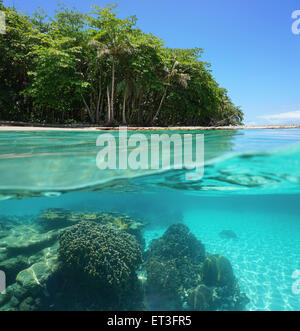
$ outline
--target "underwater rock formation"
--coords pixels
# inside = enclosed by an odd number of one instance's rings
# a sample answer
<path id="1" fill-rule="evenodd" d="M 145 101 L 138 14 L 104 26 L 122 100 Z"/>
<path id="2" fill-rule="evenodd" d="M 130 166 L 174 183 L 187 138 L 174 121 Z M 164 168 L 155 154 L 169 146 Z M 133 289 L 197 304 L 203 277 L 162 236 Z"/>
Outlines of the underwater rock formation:
<path id="1" fill-rule="evenodd" d="M 60 210 L 47 210 L 42 218 L 22 219 L 11 222 L 9 226 L 3 228 L 0 244 L 0 269 L 6 272 L 7 280 L 7 290 L 5 295 L 0 295 L 0 310 L 141 310 L 145 309 L 170 310 L 243 310 L 249 301 L 247 297 L 241 293 L 229 260 L 219 254 L 211 255 L 206 253 L 204 245 L 191 233 L 187 226 L 181 223 L 170 226 L 161 238 L 153 240 L 144 255 L 145 262 L 142 264 L 142 248 L 136 239 L 138 233 L 143 239 L 141 228 L 146 224 L 117 213 L 76 213 Z M 135 232 L 135 238 L 130 232 Z"/>
<path id="2" fill-rule="evenodd" d="M 115 213 L 102 213 L 72 212 L 62 209 L 47 209 L 40 214 L 37 219 L 35 215 L 26 218 L 14 217 L 1 219 L 1 229 L 0 252 L 0 269 L 6 273 L 7 289 L 6 294 L 0 296 L 0 310 L 62 310 L 67 309 L 72 310 L 101 309 L 143 309 L 143 291 L 141 283 L 134 272 L 141 261 L 141 246 L 145 243 L 141 230 L 146 224 L 128 216 Z M 115 291 L 99 284 L 98 291 L 95 291 L 94 283 L 90 280 L 86 283 L 86 278 L 81 278 L 82 274 L 77 274 L 71 270 L 68 274 L 58 261 L 59 234 L 68 229 L 74 229 L 74 225 L 79 224 L 83 220 L 94 220 L 100 227 L 104 226 L 104 234 L 112 233 L 111 240 L 106 241 L 106 236 L 100 246 L 105 249 L 109 246 L 111 250 L 104 258 L 103 263 L 104 267 L 111 265 L 111 269 L 107 271 L 107 283 L 111 282 L 116 287 Z M 138 245 L 132 235 L 140 239 L 140 245 Z M 101 253 L 101 248 L 96 254 Z M 106 248 L 105 241 L 108 245 Z"/>
<path id="3" fill-rule="evenodd" d="M 55 271 L 57 270 L 58 266 L 56 259 L 52 260 L 52 262 L 50 259 L 40 262 L 34 264 L 28 268 L 23 270 L 17 275 L 16 280 L 19 285 L 26 291 L 28 291 L 32 296 L 37 295 L 44 286 Z"/>
<path id="4" fill-rule="evenodd" d="M 144 250 L 145 245 L 145 241 L 142 235 L 142 231 L 146 224 L 140 220 L 136 220 L 126 215 L 114 212 L 107 213 L 103 212 L 75 212 L 63 209 L 57 208 L 52 208 L 42 211 L 38 218 L 38 223 L 43 231 L 49 231 L 55 229 L 61 229 L 72 226 L 80 222 L 85 221 L 92 221 L 104 225 L 110 226 L 116 228 L 116 229 L 125 231 L 133 235 L 138 241 Z"/>
<path id="5" fill-rule="evenodd" d="M 146 292 L 148 305 L 153 309 L 181 309 L 204 310 L 243 310 L 248 302 L 248 298 L 243 294 L 241 294 L 229 260 L 220 255 L 213 255 L 205 254 L 205 250 L 204 246 L 189 230 L 184 224 L 177 224 L 169 227 L 165 233 L 160 239 L 156 239 L 151 242 L 149 249 L 146 253 L 146 257 L 145 268 L 147 273 Z"/>
<path id="6" fill-rule="evenodd" d="M 6 236 L 8 231 L 13 227 L 13 225 L 10 219 L 1 215 L 0 216 L 0 239 L 5 237 Z"/>
<path id="7" fill-rule="evenodd" d="M 31 257 L 31 262 L 35 261 L 34 263 L 20 271 L 15 278 L 15 281 L 13 282 L 7 287 L 6 294 L 0 296 L 0 310 L 39 310 L 43 308 L 43 299 L 48 296 L 47 285 L 48 281 L 58 269 L 57 256 L 57 244 L 52 247 L 46 248 L 37 254 Z"/>
<path id="8" fill-rule="evenodd" d="M 44 233 L 40 233 L 32 228 L 29 232 L 28 226 L 23 226 L 23 233 L 21 226 L 19 229 L 18 234 L 14 233 L 11 235 L 6 237 L 2 240 L 4 249 L 3 248 L 3 252 L 9 257 L 13 257 L 20 254 L 29 256 L 45 248 L 53 245 L 57 239 L 59 231 L 54 230 Z"/>
<path id="9" fill-rule="evenodd" d="M 181 223 L 170 226 L 161 238 L 153 240 L 146 255 L 146 261 L 147 281 L 146 288 L 149 304 L 156 308 L 159 302 L 164 302 L 167 308 L 180 308 L 182 305 L 182 297 L 186 288 L 197 286 L 198 280 L 201 279 L 201 263 L 205 258 L 205 250 L 204 246 L 189 230 L 184 224 Z"/>
<path id="10" fill-rule="evenodd" d="M 16 223 L 14 227 L 4 232 L 4 234 L 0 241 L 0 270 L 4 271 L 6 275 L 7 283 L 12 284 L 15 280 L 18 273 L 23 270 L 29 267 L 40 260 L 45 255 L 44 250 L 49 250 L 57 241 L 60 230 L 52 230 L 41 234 L 35 225 L 21 224 Z"/>
<path id="11" fill-rule="evenodd" d="M 147 295 L 147 299 L 149 306 L 153 309 L 157 309 L 162 306 L 171 307 L 180 307 L 180 294 L 179 289 L 181 285 L 183 278 L 181 275 L 180 270 L 176 265 L 175 261 L 160 262 L 153 260 L 147 263 L 146 268 L 147 272 L 146 291 Z"/>
<path id="12" fill-rule="evenodd" d="M 227 259 L 221 255 L 209 255 L 205 260 L 203 264 L 202 272 L 203 276 L 203 281 L 206 285 L 211 286 L 220 286 L 220 287 L 233 284 L 235 278 L 233 272 L 232 267 L 228 259 Z"/>
<path id="13" fill-rule="evenodd" d="M 48 232 L 50 230 L 64 228 L 75 224 L 76 221 L 72 219 L 72 214 L 70 211 L 58 208 L 51 208 L 49 209 L 43 210 L 39 216 L 38 217 L 38 223 L 40 224 L 41 228 Z"/>
<path id="14" fill-rule="evenodd" d="M 205 248 L 201 241 L 196 238 L 190 231 L 187 226 L 182 223 L 178 223 L 170 226 L 161 238 L 152 240 L 148 253 L 148 259 L 160 257 L 162 261 L 166 261 L 174 259 L 180 259 L 184 258 L 189 260 L 190 262 L 197 263 L 204 261 L 205 257 Z"/>
<path id="15" fill-rule="evenodd" d="M 28 257 L 20 255 L 18 255 L 18 256 L 0 261 L 0 268 L 4 273 L 5 271 L 6 279 L 7 283 L 10 284 L 14 282 L 19 271 L 23 270 L 29 267 L 28 261 Z"/>
<path id="16" fill-rule="evenodd" d="M 187 302 L 189 306 L 191 309 L 196 310 L 207 310 L 212 306 L 213 298 L 213 291 L 205 285 L 201 284 L 191 291 L 190 292 L 187 298 Z"/>

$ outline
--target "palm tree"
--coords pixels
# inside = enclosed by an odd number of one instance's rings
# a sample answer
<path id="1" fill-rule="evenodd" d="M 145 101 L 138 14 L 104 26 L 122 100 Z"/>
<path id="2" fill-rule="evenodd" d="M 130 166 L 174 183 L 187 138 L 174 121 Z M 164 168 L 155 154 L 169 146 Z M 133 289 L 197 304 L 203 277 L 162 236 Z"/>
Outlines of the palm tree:
<path id="1" fill-rule="evenodd" d="M 107 42 L 103 42 L 93 39 L 89 44 L 97 47 L 97 54 L 98 58 L 105 56 L 110 56 L 112 64 L 111 81 L 111 87 L 110 96 L 108 99 L 108 123 L 114 122 L 114 105 L 115 83 L 115 69 L 116 59 L 122 59 L 125 55 L 134 53 L 134 49 L 129 43 L 128 39 L 115 38 Z M 110 89 L 108 87 L 107 91 Z M 108 95 L 109 96 L 109 92 Z"/>
<path id="2" fill-rule="evenodd" d="M 188 81 L 192 78 L 187 74 L 183 73 L 181 73 L 175 68 L 177 67 L 179 63 L 175 60 L 171 69 L 170 71 L 167 67 L 165 67 L 166 77 L 165 89 L 161 100 L 158 108 L 152 120 L 152 125 L 154 122 L 158 117 L 160 113 L 163 104 L 167 95 L 167 93 L 172 81 L 174 81 L 178 83 L 186 89 L 188 85 Z"/>

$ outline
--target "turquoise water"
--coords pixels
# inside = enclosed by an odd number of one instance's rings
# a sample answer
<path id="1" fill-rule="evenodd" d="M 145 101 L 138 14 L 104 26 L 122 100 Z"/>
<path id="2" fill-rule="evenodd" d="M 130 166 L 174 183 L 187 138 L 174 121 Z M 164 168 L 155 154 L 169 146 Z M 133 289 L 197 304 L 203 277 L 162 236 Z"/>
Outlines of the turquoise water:
<path id="1" fill-rule="evenodd" d="M 245 310 L 300 310 L 300 295 L 293 294 L 292 287 L 296 280 L 292 278 L 293 272 L 300 269 L 300 130 L 255 130 L 194 132 L 205 134 L 205 162 L 204 177 L 196 181 L 185 181 L 185 170 L 172 170 L 161 173 L 151 173 L 147 171 L 108 170 L 100 171 L 96 166 L 96 156 L 99 149 L 96 145 L 97 132 L 0 132 L 0 234 L 0 270 L 9 270 L 7 286 L 14 286 L 19 272 L 29 267 L 36 261 L 37 252 L 26 254 L 26 242 L 37 240 L 38 231 L 35 225 L 39 216 L 45 209 L 56 208 L 82 213 L 116 212 L 128 215 L 147 224 L 143 229 L 147 249 L 152 239 L 161 237 L 170 225 L 183 221 L 205 246 L 207 253 L 224 255 L 231 263 L 241 290 L 251 300 Z M 233 230 L 238 239 L 224 238 L 219 234 L 224 230 Z M 22 242 L 20 251 L 10 249 L 10 255 L 5 254 L 12 242 Z M 14 305 L 2 304 L 2 309 L 11 309 Z M 51 242 L 45 249 L 51 250 L 55 242 Z M 18 257 L 18 264 L 11 261 Z M 21 255 L 27 258 L 22 260 Z"/>

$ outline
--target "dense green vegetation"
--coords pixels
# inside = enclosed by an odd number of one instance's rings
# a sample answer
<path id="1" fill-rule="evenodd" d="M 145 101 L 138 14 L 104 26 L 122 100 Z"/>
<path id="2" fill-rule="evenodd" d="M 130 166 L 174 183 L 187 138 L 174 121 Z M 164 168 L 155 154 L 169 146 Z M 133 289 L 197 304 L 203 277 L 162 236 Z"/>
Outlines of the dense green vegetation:
<path id="1" fill-rule="evenodd" d="M 172 49 L 164 47 L 163 41 L 150 34 L 143 33 L 137 26 L 135 15 L 124 19 L 119 18 L 114 5 L 103 8 L 95 6 L 89 14 L 81 13 L 73 8 L 61 7 L 53 18 L 47 16 L 41 9 L 31 17 L 20 13 L 13 8 L 5 7 L 0 0 L 0 9 L 6 13 L 6 34 L 0 34 L 0 120 L 11 120 L 52 123 L 68 123 L 85 122 L 112 125 L 124 124 L 145 126 L 152 125 L 236 125 L 242 123 L 243 113 L 239 108 L 233 105 L 225 89 L 218 86 L 209 69 L 210 65 L 201 61 L 202 49 Z"/>

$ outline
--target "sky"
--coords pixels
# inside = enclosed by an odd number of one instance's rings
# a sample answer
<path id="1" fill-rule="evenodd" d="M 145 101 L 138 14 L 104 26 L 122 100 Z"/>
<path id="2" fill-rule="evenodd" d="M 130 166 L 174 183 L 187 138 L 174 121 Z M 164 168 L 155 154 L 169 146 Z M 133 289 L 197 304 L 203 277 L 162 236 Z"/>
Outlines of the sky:
<path id="1" fill-rule="evenodd" d="M 219 84 L 227 89 L 234 103 L 243 109 L 245 116 L 244 123 L 249 125 L 272 124 L 300 124 L 300 0 L 146 0 L 121 0 L 117 1 L 91 0 L 63 0 L 69 7 L 76 6 L 80 11 L 88 12 L 93 4 L 103 6 L 110 3 L 119 3 L 119 17 L 125 17 L 135 14 L 138 19 L 138 26 L 145 32 L 149 32 L 164 40 L 166 46 L 174 48 L 192 48 L 199 47 L 204 49 L 203 60 L 212 64 L 212 73 Z M 44 8 L 50 15 L 54 14 L 58 2 L 54 0 L 4 0 L 4 5 L 14 5 L 20 10 L 30 14 L 39 7 Z M 299 34 L 292 33 L 299 30 Z"/>

